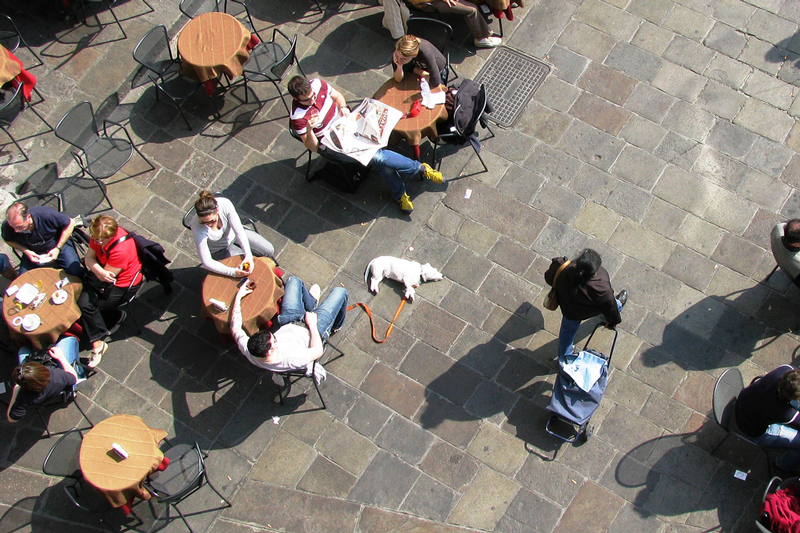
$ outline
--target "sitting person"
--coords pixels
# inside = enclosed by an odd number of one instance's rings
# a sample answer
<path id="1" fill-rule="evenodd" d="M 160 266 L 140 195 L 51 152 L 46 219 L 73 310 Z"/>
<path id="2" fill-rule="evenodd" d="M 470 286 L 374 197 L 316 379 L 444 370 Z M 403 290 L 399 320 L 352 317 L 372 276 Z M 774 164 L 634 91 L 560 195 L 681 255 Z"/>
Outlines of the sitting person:
<path id="1" fill-rule="evenodd" d="M 75 249 L 68 241 L 76 223 L 66 215 L 46 206 L 34 206 L 30 208 L 21 202 L 15 202 L 8 208 L 6 219 L 1 228 L 2 237 L 9 245 L 22 253 L 19 271 L 20 274 L 37 267 L 47 265 L 50 261 L 54 261 L 69 274 L 80 276 L 85 272 Z"/>
<path id="2" fill-rule="evenodd" d="M 250 338 L 242 328 L 241 299 L 254 290 L 246 284 L 242 286 L 236 296 L 231 311 L 231 333 L 239 349 L 254 366 L 277 372 L 305 369 L 308 376 L 314 368 L 314 378 L 318 383 L 325 379 L 326 373 L 323 365 L 313 365 L 324 353 L 323 341 L 340 329 L 345 322 L 347 306 L 347 294 L 345 289 L 341 287 L 334 288 L 325 301 L 318 305 L 320 294 L 320 286 L 315 284 L 308 291 L 299 277 L 291 276 L 286 283 L 280 312 L 276 319 L 277 330 L 273 333 L 267 330 L 261 330 Z"/>
<path id="3" fill-rule="evenodd" d="M 502 39 L 492 34 L 486 21 L 475 4 L 466 0 L 409 0 L 410 3 L 416 6 L 427 11 L 435 11 L 439 13 L 449 13 L 464 16 L 467 24 L 473 36 L 475 46 L 481 48 L 492 48 L 502 45 Z M 419 4 L 431 4 L 430 10 Z"/>
<path id="4" fill-rule="evenodd" d="M 30 346 L 23 347 L 18 354 L 18 366 L 13 369 L 11 377 L 14 384 L 7 414 L 8 422 L 15 423 L 26 415 L 28 405 L 41 405 L 59 394 L 68 386 L 77 384 L 79 380 L 85 378 L 83 368 L 76 364 L 78 360 L 79 348 L 78 340 L 74 337 L 65 335 L 60 338 L 56 344 L 44 352 L 52 358 L 45 364 L 28 360 L 32 358 L 33 351 Z"/>
<path id="5" fill-rule="evenodd" d="M 773 227 L 771 234 L 771 249 L 774 257 L 777 264 L 784 272 L 796 285 L 800 286 L 800 219 L 792 219 L 785 223 L 780 223 Z"/>
<path id="6" fill-rule="evenodd" d="M 190 223 L 202 265 L 206 269 L 221 275 L 240 278 L 252 274 L 254 266 L 253 255 L 260 257 L 274 257 L 274 246 L 257 233 L 244 227 L 232 202 L 225 198 L 215 198 L 211 192 L 203 190 L 195 204 L 196 213 Z M 244 255 L 243 261 L 236 267 L 227 267 L 218 260 L 233 256 L 234 255 Z"/>
<path id="7" fill-rule="evenodd" d="M 331 125 L 340 117 L 349 115 L 350 111 L 344 98 L 340 93 L 325 81 L 318 79 L 309 80 L 299 75 L 293 77 L 288 83 L 288 91 L 293 98 L 290 126 L 297 133 L 304 144 L 310 151 L 317 152 L 320 148 L 320 142 L 327 134 Z M 389 187 L 391 196 L 399 202 L 401 210 L 406 213 L 413 212 L 413 205 L 405 187 L 403 178 L 418 174 L 435 183 L 440 184 L 444 182 L 443 175 L 425 163 L 420 163 L 390 150 L 383 148 L 377 151 L 370 162 L 381 175 Z M 348 162 L 355 162 L 349 156 L 326 149 L 325 154 L 332 159 Z"/>
<path id="8" fill-rule="evenodd" d="M 427 40 L 411 35 L 405 35 L 397 41 L 392 60 L 393 75 L 396 82 L 401 82 L 406 73 L 414 73 L 418 76 L 428 76 L 431 88 L 436 87 L 442 84 L 445 76 L 446 60 L 440 51 Z"/>
<path id="9" fill-rule="evenodd" d="M 91 344 L 91 354 L 87 366 L 94 367 L 99 363 L 108 346 L 102 339 L 111 334 L 125 319 L 125 313 L 120 311 L 111 329 L 107 326 L 101 310 L 116 309 L 140 289 L 143 281 L 142 269 L 135 243 L 126 230 L 118 226 L 115 219 L 106 215 L 99 215 L 94 219 L 89 227 L 91 238 L 85 261 L 88 272 L 78 303 L 82 313 L 81 322 L 85 334 Z"/>
<path id="10" fill-rule="evenodd" d="M 778 457 L 775 463 L 780 469 L 789 472 L 796 472 L 800 467 L 800 434 L 796 428 L 800 423 L 798 410 L 800 398 L 800 371 L 789 365 L 783 365 L 763 376 L 758 378 L 740 392 L 735 405 L 735 415 L 738 428 L 757 443 L 764 446 L 774 448 L 787 448 L 791 450 Z"/>

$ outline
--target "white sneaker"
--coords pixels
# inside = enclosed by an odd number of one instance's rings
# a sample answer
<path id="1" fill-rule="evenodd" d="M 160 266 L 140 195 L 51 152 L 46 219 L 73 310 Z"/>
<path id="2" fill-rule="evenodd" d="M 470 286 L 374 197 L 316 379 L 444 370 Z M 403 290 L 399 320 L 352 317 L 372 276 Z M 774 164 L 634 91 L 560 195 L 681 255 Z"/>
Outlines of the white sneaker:
<path id="1" fill-rule="evenodd" d="M 317 284 L 313 284 L 309 289 L 309 293 L 318 303 L 321 293 L 321 289 L 319 285 Z"/>
<path id="2" fill-rule="evenodd" d="M 502 43 L 502 38 L 494 36 L 489 36 L 479 40 L 475 38 L 474 42 L 475 46 L 481 48 L 492 48 L 500 46 Z"/>

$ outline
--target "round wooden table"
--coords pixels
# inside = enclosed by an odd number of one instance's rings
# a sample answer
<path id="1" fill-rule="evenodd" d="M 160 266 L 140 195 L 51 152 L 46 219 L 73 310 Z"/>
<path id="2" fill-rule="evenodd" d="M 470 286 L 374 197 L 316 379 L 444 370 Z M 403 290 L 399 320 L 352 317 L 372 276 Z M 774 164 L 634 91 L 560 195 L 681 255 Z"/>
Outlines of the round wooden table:
<path id="1" fill-rule="evenodd" d="M 53 268 L 42 267 L 25 272 L 13 281 L 11 285 L 16 285 L 21 288 L 25 283 L 35 284 L 41 282 L 40 292 L 48 294 L 45 300 L 36 310 L 32 309 L 32 303 L 19 311 L 15 305 L 15 296 L 4 295 L 3 302 L 3 315 L 12 339 L 31 345 L 37 349 L 42 349 L 54 344 L 61 334 L 71 327 L 82 316 L 77 301 L 82 291 L 82 284 L 78 277 L 66 274 L 63 270 L 57 270 Z M 12 322 L 15 317 L 24 317 L 29 314 L 37 314 L 41 319 L 41 323 L 38 328 L 30 332 L 25 330 L 21 326 L 14 326 Z M 69 278 L 70 282 L 63 288 L 68 294 L 68 298 L 64 303 L 57 305 L 53 303 L 51 298 L 56 289 L 55 283 L 65 277 Z"/>
<path id="2" fill-rule="evenodd" d="M 167 435 L 165 431 L 148 427 L 139 416 L 121 414 L 112 416 L 99 423 L 84 436 L 79 453 L 80 468 L 85 479 L 102 494 L 106 497 L 113 507 L 119 507 L 135 497 L 146 500 L 150 498 L 150 493 L 144 488 L 143 483 L 147 476 L 160 465 L 164 457 L 158 445 Z M 112 449 L 112 443 L 117 443 L 130 455 L 125 460 Z"/>
<path id="3" fill-rule="evenodd" d="M 22 69 L 18 63 L 12 59 L 11 53 L 0 44 L 0 86 L 1 86 L 16 78 L 21 73 Z"/>
<path id="4" fill-rule="evenodd" d="M 284 294 L 282 281 L 274 272 L 275 264 L 271 259 L 263 257 L 256 257 L 253 273 L 248 278 L 256 283 L 256 290 L 242 301 L 243 328 L 250 337 L 262 328 L 267 326 L 269 322 L 278 312 L 278 301 Z M 202 298 L 201 315 L 213 320 L 216 328 L 225 339 L 230 339 L 230 309 L 233 304 L 233 300 L 239 289 L 237 285 L 242 278 L 234 278 L 209 272 L 202 285 Z M 238 266 L 243 259 L 242 255 L 237 255 L 219 261 L 228 266 Z M 211 298 L 224 302 L 228 307 L 227 311 L 220 311 L 209 302 Z"/>
<path id="5" fill-rule="evenodd" d="M 438 139 L 436 123 L 441 120 L 447 120 L 448 113 L 443 104 L 438 104 L 432 110 L 423 106 L 420 114 L 413 118 L 402 118 L 395 127 L 390 138 L 390 144 L 396 144 L 402 137 L 413 148 L 417 159 L 419 158 L 419 146 L 424 136 L 432 140 Z M 405 113 L 409 112 L 414 101 L 421 100 L 421 94 L 419 86 L 419 78 L 414 74 L 406 74 L 401 82 L 396 82 L 392 77 L 380 87 L 373 97 L 378 100 Z M 433 93 L 447 90 L 443 85 L 431 89 Z"/>
<path id="6" fill-rule="evenodd" d="M 177 44 L 178 50 L 183 62 L 183 74 L 188 77 L 203 82 L 217 79 L 221 73 L 226 74 L 230 80 L 242 74 L 243 66 L 250 54 L 247 47 L 251 39 L 251 33 L 237 19 L 227 13 L 211 12 L 202 14 L 189 21 L 180 32 Z"/>

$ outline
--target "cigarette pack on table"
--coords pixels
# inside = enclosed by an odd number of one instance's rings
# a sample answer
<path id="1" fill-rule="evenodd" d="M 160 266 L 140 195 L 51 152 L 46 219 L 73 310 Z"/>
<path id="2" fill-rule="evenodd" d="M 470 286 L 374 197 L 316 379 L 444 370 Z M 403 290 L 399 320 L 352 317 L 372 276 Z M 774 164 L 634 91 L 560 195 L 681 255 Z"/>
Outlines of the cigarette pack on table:
<path id="1" fill-rule="evenodd" d="M 112 443 L 112 449 L 124 459 L 127 459 L 129 456 L 128 452 L 120 445 L 116 443 Z"/>

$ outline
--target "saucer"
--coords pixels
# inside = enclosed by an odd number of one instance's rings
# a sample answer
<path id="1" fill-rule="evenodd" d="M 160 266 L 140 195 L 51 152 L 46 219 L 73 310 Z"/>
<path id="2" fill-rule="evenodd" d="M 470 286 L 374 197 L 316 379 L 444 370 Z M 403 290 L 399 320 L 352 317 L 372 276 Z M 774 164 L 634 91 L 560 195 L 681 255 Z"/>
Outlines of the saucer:
<path id="1" fill-rule="evenodd" d="M 68 299 L 68 295 L 67 291 L 63 290 L 56 290 L 52 295 L 52 300 L 53 304 L 58 305 L 62 304 Z"/>
<path id="2" fill-rule="evenodd" d="M 39 327 L 41 323 L 41 319 L 38 315 L 34 314 L 27 314 L 23 319 L 22 324 L 22 328 L 29 332 L 34 330 Z"/>

